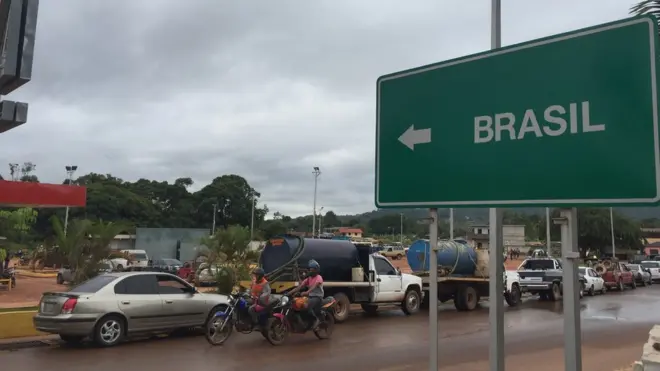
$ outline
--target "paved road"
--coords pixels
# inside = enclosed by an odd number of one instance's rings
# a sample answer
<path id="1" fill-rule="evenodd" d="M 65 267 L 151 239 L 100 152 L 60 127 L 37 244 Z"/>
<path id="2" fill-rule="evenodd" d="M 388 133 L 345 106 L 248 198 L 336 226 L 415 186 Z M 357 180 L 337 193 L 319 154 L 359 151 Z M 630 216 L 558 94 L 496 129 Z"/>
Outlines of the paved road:
<path id="1" fill-rule="evenodd" d="M 371 318 L 361 314 L 353 316 L 348 322 L 337 327 L 331 341 L 319 341 L 311 334 L 302 336 L 292 335 L 287 343 L 279 347 L 270 346 L 259 334 L 235 334 L 224 347 L 210 347 L 202 337 L 172 338 L 130 342 L 111 349 L 97 349 L 91 346 L 77 348 L 60 345 L 0 353 L 0 359 L 6 369 L 86 371 L 92 368 L 96 371 L 114 371 L 123 365 L 132 369 L 144 369 L 158 367 L 163 370 L 197 370 L 232 371 L 250 365 L 252 370 L 292 371 L 303 370 L 321 371 L 343 369 L 390 371 L 410 371 L 427 370 L 428 319 L 424 314 L 407 318 L 394 309 Z M 660 304 L 660 285 L 584 299 L 582 305 L 583 348 L 585 352 L 585 370 L 599 369 L 606 370 L 627 364 L 639 357 L 650 327 L 660 320 L 656 310 Z M 542 302 L 529 298 L 520 308 L 508 308 L 505 317 L 507 362 L 533 362 L 535 371 L 542 371 L 544 366 L 562 369 L 563 324 L 560 303 Z M 447 306 L 440 312 L 440 364 L 443 370 L 482 370 L 488 368 L 482 362 L 488 359 L 488 311 L 486 307 L 470 313 L 459 313 Z M 531 353 L 552 359 L 543 359 L 536 356 L 525 361 Z M 508 370 L 520 369 L 515 365 L 509 365 Z M 597 361 L 609 367 L 594 366 Z"/>

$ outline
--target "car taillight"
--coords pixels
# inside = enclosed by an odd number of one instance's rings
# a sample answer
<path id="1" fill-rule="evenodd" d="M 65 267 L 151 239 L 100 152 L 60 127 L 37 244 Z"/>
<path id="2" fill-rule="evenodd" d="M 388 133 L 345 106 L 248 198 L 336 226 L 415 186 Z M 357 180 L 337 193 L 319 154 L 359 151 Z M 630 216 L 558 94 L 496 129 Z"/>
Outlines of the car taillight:
<path id="1" fill-rule="evenodd" d="M 65 302 L 62 307 L 61 313 L 64 314 L 71 314 L 75 308 L 77 304 L 77 299 L 75 298 L 70 298 L 65 301 Z"/>

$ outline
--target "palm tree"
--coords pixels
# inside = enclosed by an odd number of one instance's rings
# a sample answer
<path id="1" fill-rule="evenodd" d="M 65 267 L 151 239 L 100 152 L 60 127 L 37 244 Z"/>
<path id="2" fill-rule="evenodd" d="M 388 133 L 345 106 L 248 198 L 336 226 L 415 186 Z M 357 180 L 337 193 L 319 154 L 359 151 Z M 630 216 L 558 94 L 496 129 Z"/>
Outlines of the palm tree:
<path id="1" fill-rule="evenodd" d="M 206 257 L 207 269 L 217 269 L 217 286 L 220 293 L 230 293 L 238 280 L 249 279 L 250 266 L 258 261 L 259 256 L 259 252 L 251 249 L 249 245 L 251 238 L 249 229 L 241 226 L 229 226 L 231 227 L 218 229 L 214 235 L 202 239 L 201 243 L 207 249 L 198 253 L 198 257 L 202 256 Z"/>
<path id="2" fill-rule="evenodd" d="M 58 253 L 62 254 L 69 264 L 73 274 L 73 283 L 76 284 L 98 275 L 99 264 L 110 255 L 110 249 L 109 244 L 116 235 L 125 229 L 124 225 L 111 222 L 105 223 L 101 221 L 94 223 L 88 220 L 74 220 L 69 224 L 66 234 L 61 222 L 57 217 L 53 216 L 51 221 L 55 235 L 55 239 Z"/>
<path id="3" fill-rule="evenodd" d="M 660 0 L 645 0 L 639 2 L 631 7 L 629 13 L 635 15 L 642 15 L 649 14 L 653 15 L 659 19 L 660 19 Z"/>

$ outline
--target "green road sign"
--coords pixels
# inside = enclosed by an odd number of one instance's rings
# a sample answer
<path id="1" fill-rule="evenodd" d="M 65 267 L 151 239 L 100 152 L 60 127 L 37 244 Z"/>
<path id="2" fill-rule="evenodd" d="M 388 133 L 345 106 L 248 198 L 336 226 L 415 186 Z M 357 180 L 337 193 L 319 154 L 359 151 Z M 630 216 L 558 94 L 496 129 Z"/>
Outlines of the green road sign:
<path id="1" fill-rule="evenodd" d="M 656 65 L 657 29 L 655 18 L 645 16 L 620 21 L 379 77 L 377 84 L 376 166 L 375 199 L 376 207 L 428 207 L 628 205 L 647 205 L 660 201 L 660 148 L 659 144 Z"/>

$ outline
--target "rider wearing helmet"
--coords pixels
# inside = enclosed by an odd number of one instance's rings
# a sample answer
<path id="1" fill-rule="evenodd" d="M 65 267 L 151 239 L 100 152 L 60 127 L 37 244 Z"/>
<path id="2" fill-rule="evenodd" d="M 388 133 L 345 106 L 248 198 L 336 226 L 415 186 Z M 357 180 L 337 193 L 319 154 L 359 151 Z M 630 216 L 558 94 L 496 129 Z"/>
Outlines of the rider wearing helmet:
<path id="1" fill-rule="evenodd" d="M 308 263 L 309 275 L 302 281 L 300 285 L 292 290 L 290 294 L 297 292 L 304 287 L 307 289 L 301 294 L 304 296 L 308 296 L 308 308 L 309 314 L 313 316 L 315 319 L 312 329 L 315 329 L 320 323 L 319 317 L 320 313 L 319 312 L 323 297 L 324 297 L 323 283 L 323 279 L 320 273 L 320 266 L 318 262 L 312 259 Z"/>
<path id="2" fill-rule="evenodd" d="M 266 308 L 268 304 L 271 292 L 271 289 L 268 282 L 265 277 L 265 273 L 263 269 L 257 266 L 252 272 L 252 285 L 250 289 L 250 295 L 252 299 L 252 304 L 249 308 L 248 311 L 254 323 L 257 323 L 258 319 L 256 308 L 256 304 Z"/>

